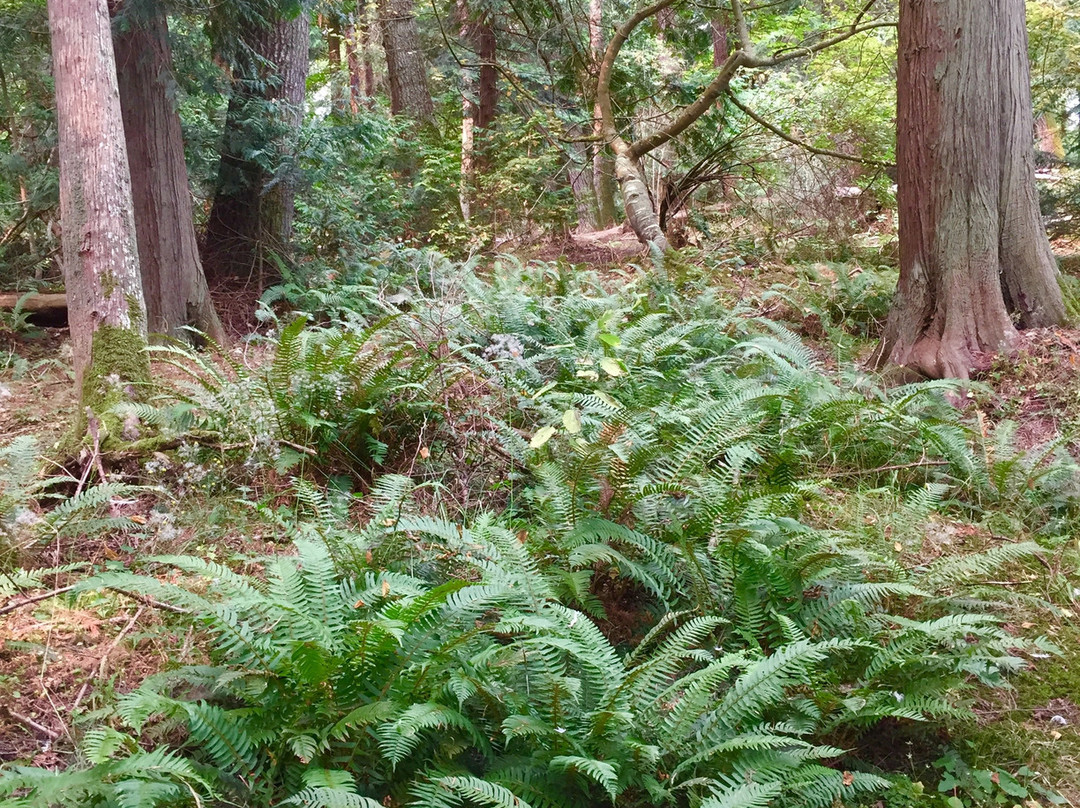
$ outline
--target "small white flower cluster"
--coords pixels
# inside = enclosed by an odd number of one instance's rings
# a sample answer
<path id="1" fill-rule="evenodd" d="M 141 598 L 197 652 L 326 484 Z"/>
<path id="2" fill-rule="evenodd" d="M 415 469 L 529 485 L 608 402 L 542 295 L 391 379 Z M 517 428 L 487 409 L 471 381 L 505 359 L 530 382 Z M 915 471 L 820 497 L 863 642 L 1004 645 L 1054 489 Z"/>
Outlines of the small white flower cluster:
<path id="1" fill-rule="evenodd" d="M 41 516 L 29 509 L 24 508 L 18 511 L 14 519 L 15 524 L 24 527 L 31 527 L 41 522 L 42 520 Z"/>
<path id="2" fill-rule="evenodd" d="M 147 521 L 147 528 L 156 532 L 156 538 L 166 542 L 172 542 L 180 536 L 180 532 L 174 523 L 174 515 L 163 511 L 153 510 L 149 514 Z"/>
<path id="3" fill-rule="evenodd" d="M 511 334 L 492 334 L 489 345 L 483 351 L 484 358 L 490 361 L 498 359 L 521 360 L 524 355 L 524 346 L 516 336 Z"/>
<path id="4" fill-rule="evenodd" d="M 184 442 L 177 449 L 177 455 L 181 463 L 179 472 L 177 476 L 177 483 L 181 491 L 197 487 L 205 481 L 211 470 L 200 462 L 200 447 Z"/>

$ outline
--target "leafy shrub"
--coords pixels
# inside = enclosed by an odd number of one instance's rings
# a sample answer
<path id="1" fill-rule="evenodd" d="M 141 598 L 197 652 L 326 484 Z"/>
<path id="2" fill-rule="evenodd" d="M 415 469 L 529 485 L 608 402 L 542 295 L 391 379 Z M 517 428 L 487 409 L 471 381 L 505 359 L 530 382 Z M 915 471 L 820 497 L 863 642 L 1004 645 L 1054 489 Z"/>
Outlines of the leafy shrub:
<path id="1" fill-rule="evenodd" d="M 168 582 L 146 575 L 107 572 L 81 584 L 146 594 L 190 611 L 208 635 L 209 663 L 163 672 L 120 700 L 115 719 L 127 733 L 105 727 L 89 734 L 86 756 L 93 768 L 58 775 L 28 768 L 13 768 L 0 783 L 0 792 L 30 791 L 21 804 L 95 805 L 137 799 L 139 805 L 173 804 L 201 791 L 203 798 L 251 804 L 363 805 L 381 804 L 586 806 L 609 799 L 621 805 L 764 805 L 781 795 L 801 805 L 823 806 L 889 785 L 871 772 L 829 767 L 846 753 L 828 741 L 887 716 L 918 720 L 952 709 L 950 690 L 970 673 L 989 679 L 1020 662 L 1005 650 L 1015 642 L 987 617 L 959 614 L 928 622 L 865 611 L 865 604 L 917 592 L 898 583 L 856 586 L 839 579 L 801 611 L 817 620 L 816 639 L 764 601 L 777 632 L 743 621 L 738 608 L 712 612 L 709 604 L 661 616 L 632 653 L 617 651 L 587 616 L 559 603 L 559 567 L 542 563 L 514 533 L 483 515 L 470 527 L 406 513 L 384 506 L 372 529 L 328 544 L 309 530 L 296 540 L 297 555 L 262 559 L 266 575 L 242 574 L 195 557 L 163 557 L 150 561 L 176 571 Z M 820 546 L 788 558 L 759 535 L 756 549 L 743 556 L 761 584 L 769 580 L 797 597 L 797 576 L 784 585 L 781 572 L 822 564 Z M 356 559 L 403 538 L 411 549 L 390 569 L 360 569 L 355 575 L 337 571 L 334 555 Z M 738 578 L 718 568 L 713 581 L 721 598 L 740 597 Z M 624 534 L 613 522 L 588 528 L 599 537 Z M 134 743 L 138 737 L 158 745 L 148 753 Z"/>
<path id="2" fill-rule="evenodd" d="M 409 398 L 422 388 L 432 369 L 419 352 L 407 353 L 398 335 L 389 331 L 386 319 L 369 326 L 353 321 L 317 328 L 306 327 L 306 319 L 300 316 L 284 327 L 273 343 L 273 356 L 264 367 L 254 370 L 220 352 L 221 363 L 183 346 L 156 348 L 157 354 L 185 372 L 191 379 L 176 404 L 156 409 L 140 405 L 129 409 L 139 417 L 182 433 L 220 437 L 223 442 L 241 442 L 252 465 L 269 462 L 281 471 L 293 468 L 307 456 L 320 458 L 328 468 L 362 469 L 383 461 L 388 447 L 379 437 L 389 426 L 407 428 Z"/>

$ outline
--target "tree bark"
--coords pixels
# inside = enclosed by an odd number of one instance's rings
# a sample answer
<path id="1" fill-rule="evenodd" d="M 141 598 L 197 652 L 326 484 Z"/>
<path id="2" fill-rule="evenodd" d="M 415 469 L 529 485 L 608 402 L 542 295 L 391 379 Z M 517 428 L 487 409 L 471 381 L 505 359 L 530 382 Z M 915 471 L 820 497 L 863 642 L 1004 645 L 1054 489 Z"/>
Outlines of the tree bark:
<path id="1" fill-rule="evenodd" d="M 603 126 L 601 106 L 598 97 L 594 104 L 594 115 L 593 133 L 598 139 L 593 148 L 593 188 L 596 200 L 596 225 L 598 229 L 603 230 L 613 226 L 616 220 L 616 210 L 614 173 L 614 162 L 606 150 L 602 140 Z M 604 48 L 602 30 L 602 0 L 590 0 L 588 22 L 590 42 L 590 53 L 594 64 L 598 70 L 604 55 Z"/>
<path id="2" fill-rule="evenodd" d="M 392 114 L 403 114 L 420 123 L 431 123 L 434 119 L 434 108 L 428 83 L 426 63 L 420 44 L 414 9 L 413 0 L 377 0 L 383 44 L 386 57 Z"/>
<path id="3" fill-rule="evenodd" d="M 1002 77 L 998 84 L 1003 106 L 1003 165 L 1001 195 L 1002 232 L 1000 257 L 1006 305 L 1017 314 L 1021 328 L 1052 326 L 1066 322 L 1066 313 L 1058 277 L 1057 265 L 1041 217 L 1034 177 L 1035 172 L 1033 142 L 1034 126 L 1027 30 L 1023 3 L 1017 0 L 1000 26 L 1000 35 L 1004 38 Z"/>
<path id="4" fill-rule="evenodd" d="M 361 11 L 359 31 L 359 41 L 361 46 L 363 67 L 363 90 L 369 109 L 373 104 L 376 88 L 374 69 L 372 58 L 372 52 L 373 48 L 371 30 L 371 19 L 368 10 L 365 6 Z"/>
<path id="5" fill-rule="evenodd" d="M 74 358 L 75 381 L 80 395 L 80 413 L 88 408 L 100 414 L 117 401 L 138 396 L 139 384 L 149 381 L 149 365 L 146 350 L 146 312 L 140 279 L 132 196 L 108 10 L 106 0 L 49 0 L 47 4 L 52 47 L 60 162 L 60 192 L 63 264 Z"/>
<path id="6" fill-rule="evenodd" d="M 342 47 L 342 32 L 340 22 L 336 16 L 332 15 L 327 19 L 326 30 L 326 38 L 328 62 L 331 73 L 331 109 L 333 114 L 343 117 L 346 115 L 347 107 L 345 91 L 341 69 L 342 65 L 341 51 Z"/>
<path id="7" fill-rule="evenodd" d="M 713 52 L 713 68 L 720 68 L 731 53 L 728 38 L 728 13 L 720 12 L 710 20 L 710 29 Z"/>
<path id="8" fill-rule="evenodd" d="M 184 325 L 195 326 L 220 343 L 225 335 L 210 297 L 197 246 L 179 116 L 173 104 L 175 85 L 172 76 L 172 58 L 165 15 L 155 5 L 145 17 L 137 10 L 122 14 L 114 43 L 121 108 L 130 167 L 135 220 L 142 284 L 150 331 L 179 337 Z"/>
<path id="9" fill-rule="evenodd" d="M 476 115 L 476 126 L 481 129 L 488 129 L 494 121 L 497 109 L 498 93 L 496 63 L 496 39 L 489 12 L 485 12 L 472 24 L 472 32 L 480 65 L 478 73 L 478 95 Z"/>
<path id="10" fill-rule="evenodd" d="M 931 377 L 968 378 L 984 356 L 1008 348 L 1018 338 L 1011 313 L 1024 325 L 1047 325 L 1063 321 L 1064 309 L 1050 247 L 1042 227 L 1034 192 L 1032 124 L 1023 0 L 987 0 L 976 5 L 962 0 L 903 0 L 900 16 L 898 78 L 898 174 L 901 270 L 897 293 L 877 357 L 879 362 L 905 366 Z"/>
<path id="11" fill-rule="evenodd" d="M 348 24 L 344 32 L 344 41 L 349 79 L 349 90 L 350 108 L 353 115 L 358 114 L 361 106 L 369 104 L 370 94 L 370 83 L 366 92 L 364 83 L 365 75 L 361 70 L 361 60 L 357 50 L 357 42 L 358 32 L 354 24 Z M 364 46 L 364 65 L 368 72 L 372 69 L 367 55 L 366 46 Z"/>
<path id="12" fill-rule="evenodd" d="M 475 127 L 479 116 L 478 106 L 473 100 L 476 94 L 476 83 L 472 72 L 465 66 L 461 72 L 462 121 L 461 134 L 461 164 L 459 190 L 459 204 L 463 219 L 467 224 L 471 218 L 471 201 L 475 176 Z M 468 17 L 468 7 L 465 0 L 458 0 L 457 7 L 460 24 L 460 35 L 463 41 L 469 41 L 471 33 L 471 27 Z"/>
<path id="13" fill-rule="evenodd" d="M 303 10 L 294 18 L 277 17 L 264 27 L 253 27 L 243 32 L 243 40 L 256 58 L 237 59 L 223 138 L 217 188 L 206 231 L 203 262 L 211 276 L 255 279 L 259 289 L 280 276 L 275 258 L 287 257 L 294 213 L 295 174 L 291 162 L 302 117 L 308 62 L 308 16 Z M 255 149 L 272 152 L 277 165 L 273 171 L 265 169 L 265 160 L 256 162 L 247 156 Z"/>

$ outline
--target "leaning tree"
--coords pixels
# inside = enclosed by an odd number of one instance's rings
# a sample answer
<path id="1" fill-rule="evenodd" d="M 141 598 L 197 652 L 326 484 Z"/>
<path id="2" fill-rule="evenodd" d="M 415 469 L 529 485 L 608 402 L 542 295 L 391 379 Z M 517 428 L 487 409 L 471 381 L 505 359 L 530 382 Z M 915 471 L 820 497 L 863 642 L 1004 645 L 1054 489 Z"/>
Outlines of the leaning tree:
<path id="1" fill-rule="evenodd" d="M 730 90 L 731 81 L 741 69 L 766 69 L 815 54 L 852 37 L 878 28 L 895 26 L 893 21 L 869 17 L 877 0 L 867 0 L 844 27 L 811 35 L 803 42 L 765 54 L 753 43 L 747 7 L 739 0 L 727 2 L 738 40 L 717 68 L 713 78 L 692 103 L 673 113 L 671 120 L 646 136 L 633 140 L 624 139 L 617 124 L 612 97 L 612 81 L 617 58 L 624 44 L 642 23 L 680 4 L 684 0 L 657 0 L 637 11 L 615 29 L 600 63 L 597 81 L 596 102 L 600 123 L 601 139 L 615 155 L 615 176 L 621 191 L 627 220 L 641 241 L 663 250 L 669 246 L 661 225 L 656 203 L 651 197 L 641 162 L 644 156 L 677 137 L 698 121 L 720 97 Z M 775 4 L 767 3 L 755 7 L 760 10 Z"/>
<path id="2" fill-rule="evenodd" d="M 1034 183 L 1033 125 L 1024 0 L 903 0 L 900 13 L 898 79 L 898 182 L 900 217 L 900 280 L 879 353 L 879 361 L 908 367 L 931 377 L 967 378 L 982 356 L 1007 348 L 1017 339 L 1016 327 L 1038 327 L 1062 323 L 1065 314 L 1055 261 L 1040 218 Z"/>

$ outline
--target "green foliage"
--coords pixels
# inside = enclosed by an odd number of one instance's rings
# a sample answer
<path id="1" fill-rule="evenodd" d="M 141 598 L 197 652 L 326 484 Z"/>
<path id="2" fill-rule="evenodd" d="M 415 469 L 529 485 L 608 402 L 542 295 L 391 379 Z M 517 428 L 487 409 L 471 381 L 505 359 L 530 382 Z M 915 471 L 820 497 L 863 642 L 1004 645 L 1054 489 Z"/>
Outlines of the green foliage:
<path id="1" fill-rule="evenodd" d="M 1056 652 L 1049 640 L 1016 637 L 1004 620 L 1018 602 L 988 585 L 1004 569 L 1032 569 L 1042 548 L 1033 542 L 999 541 L 960 553 L 918 554 L 935 519 L 1009 508 L 1020 534 L 1050 524 L 1055 538 L 1075 525 L 1075 466 L 1053 446 L 1028 454 L 945 400 L 957 386 L 939 382 L 885 389 L 860 372 L 826 370 L 825 360 L 784 327 L 675 291 L 697 282 L 674 261 L 611 294 L 595 275 L 563 265 L 500 260 L 492 273 L 404 249 L 385 255 L 397 305 L 361 282 L 309 298 L 321 325 L 299 316 L 279 329 L 261 367 L 176 347 L 157 351 L 191 377 L 187 392 L 160 407 L 138 407 L 137 417 L 205 442 L 242 444 L 252 466 L 311 464 L 293 486 L 296 506 L 273 516 L 293 537 L 292 552 L 252 559 L 238 569 L 198 556 L 161 556 L 81 581 L 79 591 L 105 587 L 175 605 L 200 629 L 205 660 L 154 675 L 98 716 L 80 763 L 56 779 L 33 769 L 11 769 L 0 787 L 24 805 L 49 805 L 68 777 L 81 804 L 119 805 L 128 789 L 149 805 L 218 800 L 254 805 L 594 806 L 823 806 L 870 799 L 892 782 L 858 757 L 861 739 L 884 723 L 934 722 L 966 715 L 976 687 L 1000 688 L 1027 663 L 1023 651 Z M 365 517 L 357 527 L 341 480 L 322 488 L 322 474 L 374 465 L 384 445 L 387 465 L 418 422 L 427 430 L 402 475 L 379 478 L 358 503 Z M 348 313 L 354 293 L 395 316 L 370 323 Z M 111 493 L 102 486 L 53 511 L 60 518 Z M 469 489 L 475 459 L 488 463 L 498 484 Z M 191 768 L 138 770 L 138 760 L 150 753 Z"/>
<path id="2" fill-rule="evenodd" d="M 292 469 L 309 456 L 319 456 L 327 465 L 358 469 L 383 462 L 388 446 L 379 438 L 385 429 L 407 430 L 414 399 L 426 402 L 424 386 L 433 368 L 421 352 L 409 352 L 401 334 L 390 328 L 392 317 L 368 325 L 353 320 L 323 327 L 307 327 L 303 315 L 283 326 L 277 337 L 270 340 L 274 355 L 263 367 L 253 370 L 219 350 L 216 360 L 181 345 L 150 349 L 190 376 L 184 392 L 175 403 L 162 408 L 128 408 L 124 411 L 182 434 L 220 436 L 224 442 L 241 438 L 251 465 L 270 462 L 280 470 Z"/>
<path id="3" fill-rule="evenodd" d="M 261 559 L 265 574 L 242 574 L 196 557 L 161 557 L 147 561 L 176 571 L 167 580 L 144 574 L 105 572 L 80 584 L 148 595 L 191 611 L 208 638 L 209 663 L 153 675 L 116 705 L 116 720 L 131 736 L 104 727 L 89 734 L 83 748 L 90 767 L 53 778 L 28 768 L 5 774 L 3 791 L 29 790 L 22 805 L 48 805 L 64 787 L 89 805 L 111 805 L 113 791 L 139 790 L 145 805 L 166 804 L 184 796 L 175 781 L 254 804 L 304 803 L 365 806 L 388 799 L 439 805 L 588 805 L 605 798 L 627 805 L 680 805 L 683 791 L 718 804 L 763 804 L 782 793 L 799 804 L 827 806 L 842 796 L 873 792 L 888 783 L 866 772 L 844 773 L 824 764 L 845 754 L 829 742 L 843 726 L 864 726 L 888 716 L 921 720 L 948 709 L 965 672 L 988 675 L 1015 662 L 1005 649 L 1016 640 L 996 635 L 991 619 L 966 614 L 929 622 L 862 613 L 862 604 L 876 601 L 835 583 L 833 600 L 847 616 L 828 622 L 827 639 L 814 639 L 777 614 L 788 635 L 748 642 L 750 629 L 717 616 L 672 613 L 662 618 L 631 654 L 618 652 L 588 617 L 556 599 L 557 571 L 488 515 L 467 526 L 407 514 L 374 534 L 339 534 L 332 545 L 310 536 L 296 539 L 296 555 Z M 426 574 L 368 568 L 351 575 L 338 572 L 334 557 L 347 549 L 354 560 L 400 535 L 412 537 L 412 554 L 396 563 Z M 177 745 L 143 753 L 133 742 L 149 729 L 183 728 Z M 830 609 L 823 599 L 804 610 L 823 620 Z M 768 556 L 758 556 L 759 575 L 770 578 Z M 857 614 L 863 632 L 843 631 Z"/>

